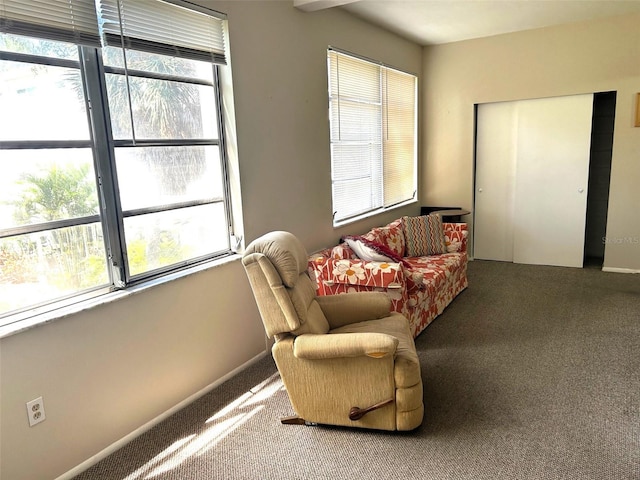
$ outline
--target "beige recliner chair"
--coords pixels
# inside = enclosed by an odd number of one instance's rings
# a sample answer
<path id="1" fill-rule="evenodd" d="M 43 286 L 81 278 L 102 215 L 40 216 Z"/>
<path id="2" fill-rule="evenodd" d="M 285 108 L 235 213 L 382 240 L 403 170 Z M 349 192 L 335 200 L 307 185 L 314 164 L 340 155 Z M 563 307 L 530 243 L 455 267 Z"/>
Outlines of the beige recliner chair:
<path id="1" fill-rule="evenodd" d="M 243 261 L 268 337 L 275 337 L 272 353 L 296 416 L 282 419 L 282 423 L 315 423 L 387 430 L 413 430 L 421 424 L 424 411 L 420 366 L 407 319 L 399 313 L 390 313 L 390 301 L 385 293 L 373 292 L 352 293 L 329 296 L 316 296 L 315 287 L 307 272 L 307 253 L 301 242 L 291 233 L 279 231 L 266 234 L 248 245 Z"/>

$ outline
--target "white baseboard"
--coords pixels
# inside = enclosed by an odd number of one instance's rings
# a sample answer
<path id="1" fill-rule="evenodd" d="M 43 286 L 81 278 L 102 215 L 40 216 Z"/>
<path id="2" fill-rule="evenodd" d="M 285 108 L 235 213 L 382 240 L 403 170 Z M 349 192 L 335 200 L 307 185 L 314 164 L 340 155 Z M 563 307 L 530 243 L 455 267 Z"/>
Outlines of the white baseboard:
<path id="1" fill-rule="evenodd" d="M 603 272 L 624 273 L 631 274 L 635 274 L 640 273 L 640 270 L 634 269 L 623 268 L 611 267 L 603 267 L 602 270 Z"/>
<path id="2" fill-rule="evenodd" d="M 69 480 L 83 472 L 98 462 L 152 428 L 175 413 L 209 392 L 227 380 L 231 378 L 266 356 L 268 352 L 268 350 L 257 355 L 251 359 L 214 382 L 205 387 L 143 425 L 119 440 L 110 445 L 98 453 L 62 475 L 56 478 L 56 480 Z"/>

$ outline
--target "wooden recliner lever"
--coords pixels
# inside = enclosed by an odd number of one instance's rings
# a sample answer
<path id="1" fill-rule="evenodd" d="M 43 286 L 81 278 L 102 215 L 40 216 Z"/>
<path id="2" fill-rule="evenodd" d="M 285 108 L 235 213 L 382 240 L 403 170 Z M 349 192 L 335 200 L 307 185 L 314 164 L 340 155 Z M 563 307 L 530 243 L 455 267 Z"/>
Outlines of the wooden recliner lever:
<path id="1" fill-rule="evenodd" d="M 280 419 L 282 424 L 297 425 L 303 425 L 306 423 L 304 419 L 297 416 L 286 416 L 288 417 L 283 417 Z"/>
<path id="2" fill-rule="evenodd" d="M 280 419 L 282 424 L 295 425 L 300 425 L 313 426 L 317 425 L 317 423 L 308 421 L 304 419 L 297 416 L 290 416 L 286 417 L 283 417 Z"/>
<path id="3" fill-rule="evenodd" d="M 354 407 L 351 408 L 349 414 L 349 419 L 353 421 L 359 420 L 365 415 L 370 412 L 392 403 L 394 402 L 394 397 L 385 401 L 378 403 L 366 408 Z"/>

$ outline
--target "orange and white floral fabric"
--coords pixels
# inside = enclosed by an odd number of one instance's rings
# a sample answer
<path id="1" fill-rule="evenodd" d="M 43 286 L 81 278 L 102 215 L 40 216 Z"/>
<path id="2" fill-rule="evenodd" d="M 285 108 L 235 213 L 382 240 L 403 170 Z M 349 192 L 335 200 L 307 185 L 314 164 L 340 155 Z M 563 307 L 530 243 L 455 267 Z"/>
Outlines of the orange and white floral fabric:
<path id="1" fill-rule="evenodd" d="M 386 291 L 392 300 L 392 309 L 406 316 L 409 320 L 411 330 L 414 337 L 421 333 L 468 284 L 467 275 L 467 248 L 466 244 L 468 232 L 466 223 L 443 223 L 447 253 L 420 257 L 404 257 L 406 245 L 400 218 L 386 226 L 374 228 L 363 237 L 382 244 L 404 258 L 402 262 L 377 262 L 361 260 L 355 254 L 345 243 L 320 251 L 309 258 L 309 270 L 312 280 L 316 281 L 318 296 L 360 291 Z"/>

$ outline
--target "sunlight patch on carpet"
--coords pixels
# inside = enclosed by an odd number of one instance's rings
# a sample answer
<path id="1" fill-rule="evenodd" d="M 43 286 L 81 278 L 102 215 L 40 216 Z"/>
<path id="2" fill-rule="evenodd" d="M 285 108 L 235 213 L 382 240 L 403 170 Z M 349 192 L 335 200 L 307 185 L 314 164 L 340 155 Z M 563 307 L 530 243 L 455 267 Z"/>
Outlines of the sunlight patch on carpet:
<path id="1" fill-rule="evenodd" d="M 202 433 L 189 435 L 175 442 L 138 469 L 122 480 L 154 479 L 180 467 L 184 462 L 193 457 L 203 455 L 222 440 L 265 408 L 265 402 L 279 391 L 285 390 L 278 372 L 272 375 L 240 396 L 206 420 L 205 424 L 210 425 Z"/>

